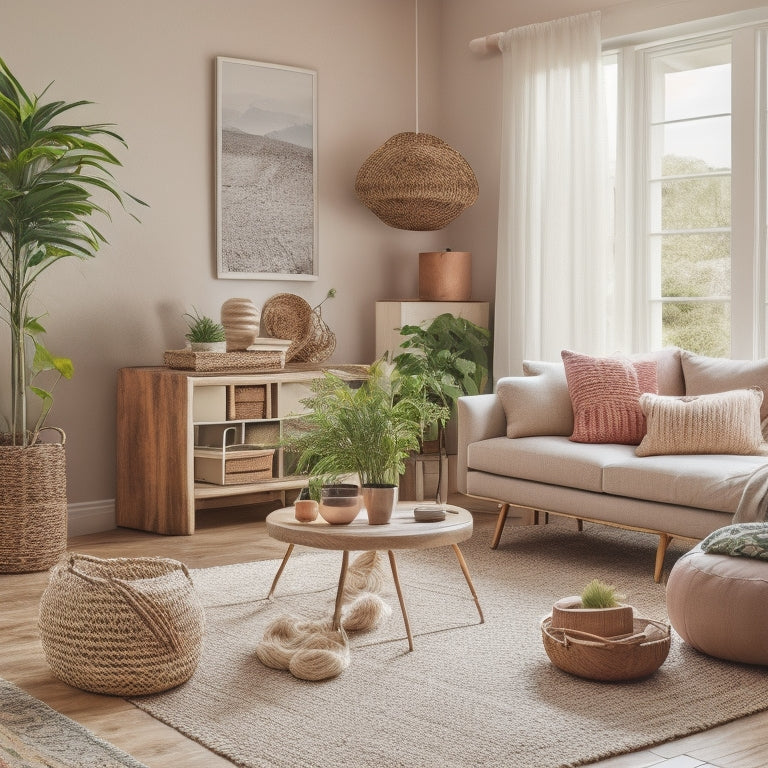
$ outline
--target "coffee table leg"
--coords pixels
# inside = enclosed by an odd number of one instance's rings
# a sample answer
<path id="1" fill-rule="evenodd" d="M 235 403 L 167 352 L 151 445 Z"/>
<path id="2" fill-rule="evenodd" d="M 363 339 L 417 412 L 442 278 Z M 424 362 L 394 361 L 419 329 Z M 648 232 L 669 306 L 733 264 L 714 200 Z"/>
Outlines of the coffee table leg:
<path id="1" fill-rule="evenodd" d="M 267 599 L 271 599 L 281 575 L 294 548 L 294 544 L 290 543 L 287 550 L 275 576 L 268 594 Z"/>
<path id="2" fill-rule="evenodd" d="M 413 640 L 406 609 L 398 575 L 394 552 L 390 550 L 388 550 L 389 561 L 400 605 L 409 644 L 409 651 L 414 651 Z"/>
<path id="3" fill-rule="evenodd" d="M 341 627 L 341 612 L 344 588 L 349 558 L 349 552 L 345 549 L 343 552 L 341 570 L 338 585 L 332 627 L 334 631 L 338 631 Z"/>
<path id="4" fill-rule="evenodd" d="M 480 623 L 484 623 L 484 618 L 477 594 L 470 576 L 468 568 L 461 552 L 457 544 L 453 543 L 452 546 L 455 552 L 466 581 L 473 597 L 480 617 Z"/>

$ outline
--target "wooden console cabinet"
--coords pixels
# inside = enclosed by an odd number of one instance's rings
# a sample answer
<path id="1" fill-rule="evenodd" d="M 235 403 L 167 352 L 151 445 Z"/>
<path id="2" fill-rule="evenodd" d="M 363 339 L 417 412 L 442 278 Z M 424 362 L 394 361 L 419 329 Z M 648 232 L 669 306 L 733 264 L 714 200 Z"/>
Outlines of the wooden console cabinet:
<path id="1" fill-rule="evenodd" d="M 279 445 L 284 421 L 301 413 L 304 407 L 300 401 L 310 394 L 311 381 L 329 370 L 348 380 L 361 380 L 361 366 L 313 366 L 288 364 L 284 369 L 263 373 L 206 373 L 157 367 L 122 368 L 118 374 L 117 403 L 117 463 L 116 524 L 120 526 L 173 535 L 194 534 L 196 510 L 278 498 L 285 504 L 287 491 L 296 491 L 304 486 L 306 478 L 295 474 L 289 458 Z M 235 484 L 195 482 L 195 451 L 200 456 L 207 455 L 227 442 L 274 448 L 271 477 Z M 260 399 L 256 409 L 236 407 L 235 400 L 252 398 L 255 391 Z"/>

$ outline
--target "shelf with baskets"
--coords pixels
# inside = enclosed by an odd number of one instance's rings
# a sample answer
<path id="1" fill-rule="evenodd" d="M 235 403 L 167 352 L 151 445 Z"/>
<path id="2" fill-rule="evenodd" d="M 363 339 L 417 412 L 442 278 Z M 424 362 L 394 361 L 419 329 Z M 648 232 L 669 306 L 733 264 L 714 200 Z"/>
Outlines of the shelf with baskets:
<path id="1" fill-rule="evenodd" d="M 300 401 L 311 393 L 311 380 L 322 375 L 325 368 L 352 381 L 364 378 L 365 366 L 327 366 L 288 364 L 283 370 L 258 373 L 203 373 L 159 367 L 123 368 L 118 373 L 117 474 L 116 517 L 117 525 L 165 534 L 193 534 L 196 510 L 276 499 L 286 503 L 286 493 L 295 493 L 305 485 L 306 478 L 295 474 L 292 458 L 280 446 L 283 424 L 306 410 Z"/>

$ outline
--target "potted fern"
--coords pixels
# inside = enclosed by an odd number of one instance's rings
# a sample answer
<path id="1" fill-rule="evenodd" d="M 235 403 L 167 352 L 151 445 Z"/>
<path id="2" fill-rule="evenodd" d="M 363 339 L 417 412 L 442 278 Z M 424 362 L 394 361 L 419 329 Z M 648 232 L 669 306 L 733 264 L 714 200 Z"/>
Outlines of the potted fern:
<path id="1" fill-rule="evenodd" d="M 193 313 L 185 313 L 188 325 L 188 332 L 184 335 L 193 351 L 204 351 L 227 352 L 225 327 L 208 316 L 200 314 L 197 309 L 193 307 Z"/>
<path id="2" fill-rule="evenodd" d="M 446 417 L 446 408 L 423 397 L 422 384 L 413 377 L 404 377 L 381 360 L 370 367 L 368 376 L 357 388 L 329 372 L 312 382 L 312 395 L 301 402 L 310 410 L 307 414 L 288 423 L 283 443 L 286 449 L 298 455 L 297 472 L 307 472 L 328 482 L 337 482 L 347 476 L 356 474 L 362 485 L 364 502 L 371 524 L 388 523 L 397 498 L 397 485 L 410 452 L 417 449 L 424 424 Z M 379 496 L 386 499 L 380 504 Z"/>
<path id="3" fill-rule="evenodd" d="M 10 401 L 0 411 L 4 425 L 0 430 L 0 572 L 44 570 L 55 562 L 66 545 L 66 495 L 63 432 L 60 443 L 44 443 L 39 440 L 52 406 L 54 384 L 73 375 L 72 361 L 49 351 L 45 345 L 43 319 L 30 308 L 37 278 L 68 256 L 86 260 L 94 256 L 105 239 L 91 221 L 92 213 L 109 214 L 93 195 L 112 197 L 122 204 L 126 196 L 116 186 L 109 169 L 120 162 L 101 140 L 124 141 L 106 125 L 78 125 L 60 121 L 63 114 L 90 102 L 41 102 L 41 97 L 29 95 L 0 58 L 0 314 L 10 329 Z"/>

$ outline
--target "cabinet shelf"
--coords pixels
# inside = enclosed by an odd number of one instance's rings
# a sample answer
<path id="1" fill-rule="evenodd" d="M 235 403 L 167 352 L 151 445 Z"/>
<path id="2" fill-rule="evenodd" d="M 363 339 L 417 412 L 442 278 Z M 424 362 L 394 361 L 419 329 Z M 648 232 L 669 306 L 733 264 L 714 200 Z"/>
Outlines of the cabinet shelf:
<path id="1" fill-rule="evenodd" d="M 248 374 L 203 373 L 158 367 L 122 368 L 118 375 L 117 466 L 116 523 L 120 526 L 173 535 L 184 535 L 194 533 L 196 509 L 228 506 L 227 499 L 232 503 L 280 498 L 285 504 L 287 491 L 303 488 L 307 478 L 294 474 L 294 466 L 280 446 L 284 422 L 306 411 L 301 401 L 310 394 L 312 381 L 328 370 L 352 382 L 364 378 L 367 366 L 323 366 L 289 365 L 278 371 Z M 225 470 L 223 447 L 243 444 L 274 449 L 271 477 L 241 483 Z M 211 448 L 219 451 L 222 472 L 211 472 Z M 195 476 L 196 451 L 198 460 L 207 461 L 203 481 Z M 239 402 L 245 403 L 245 412 L 234 412 Z"/>

